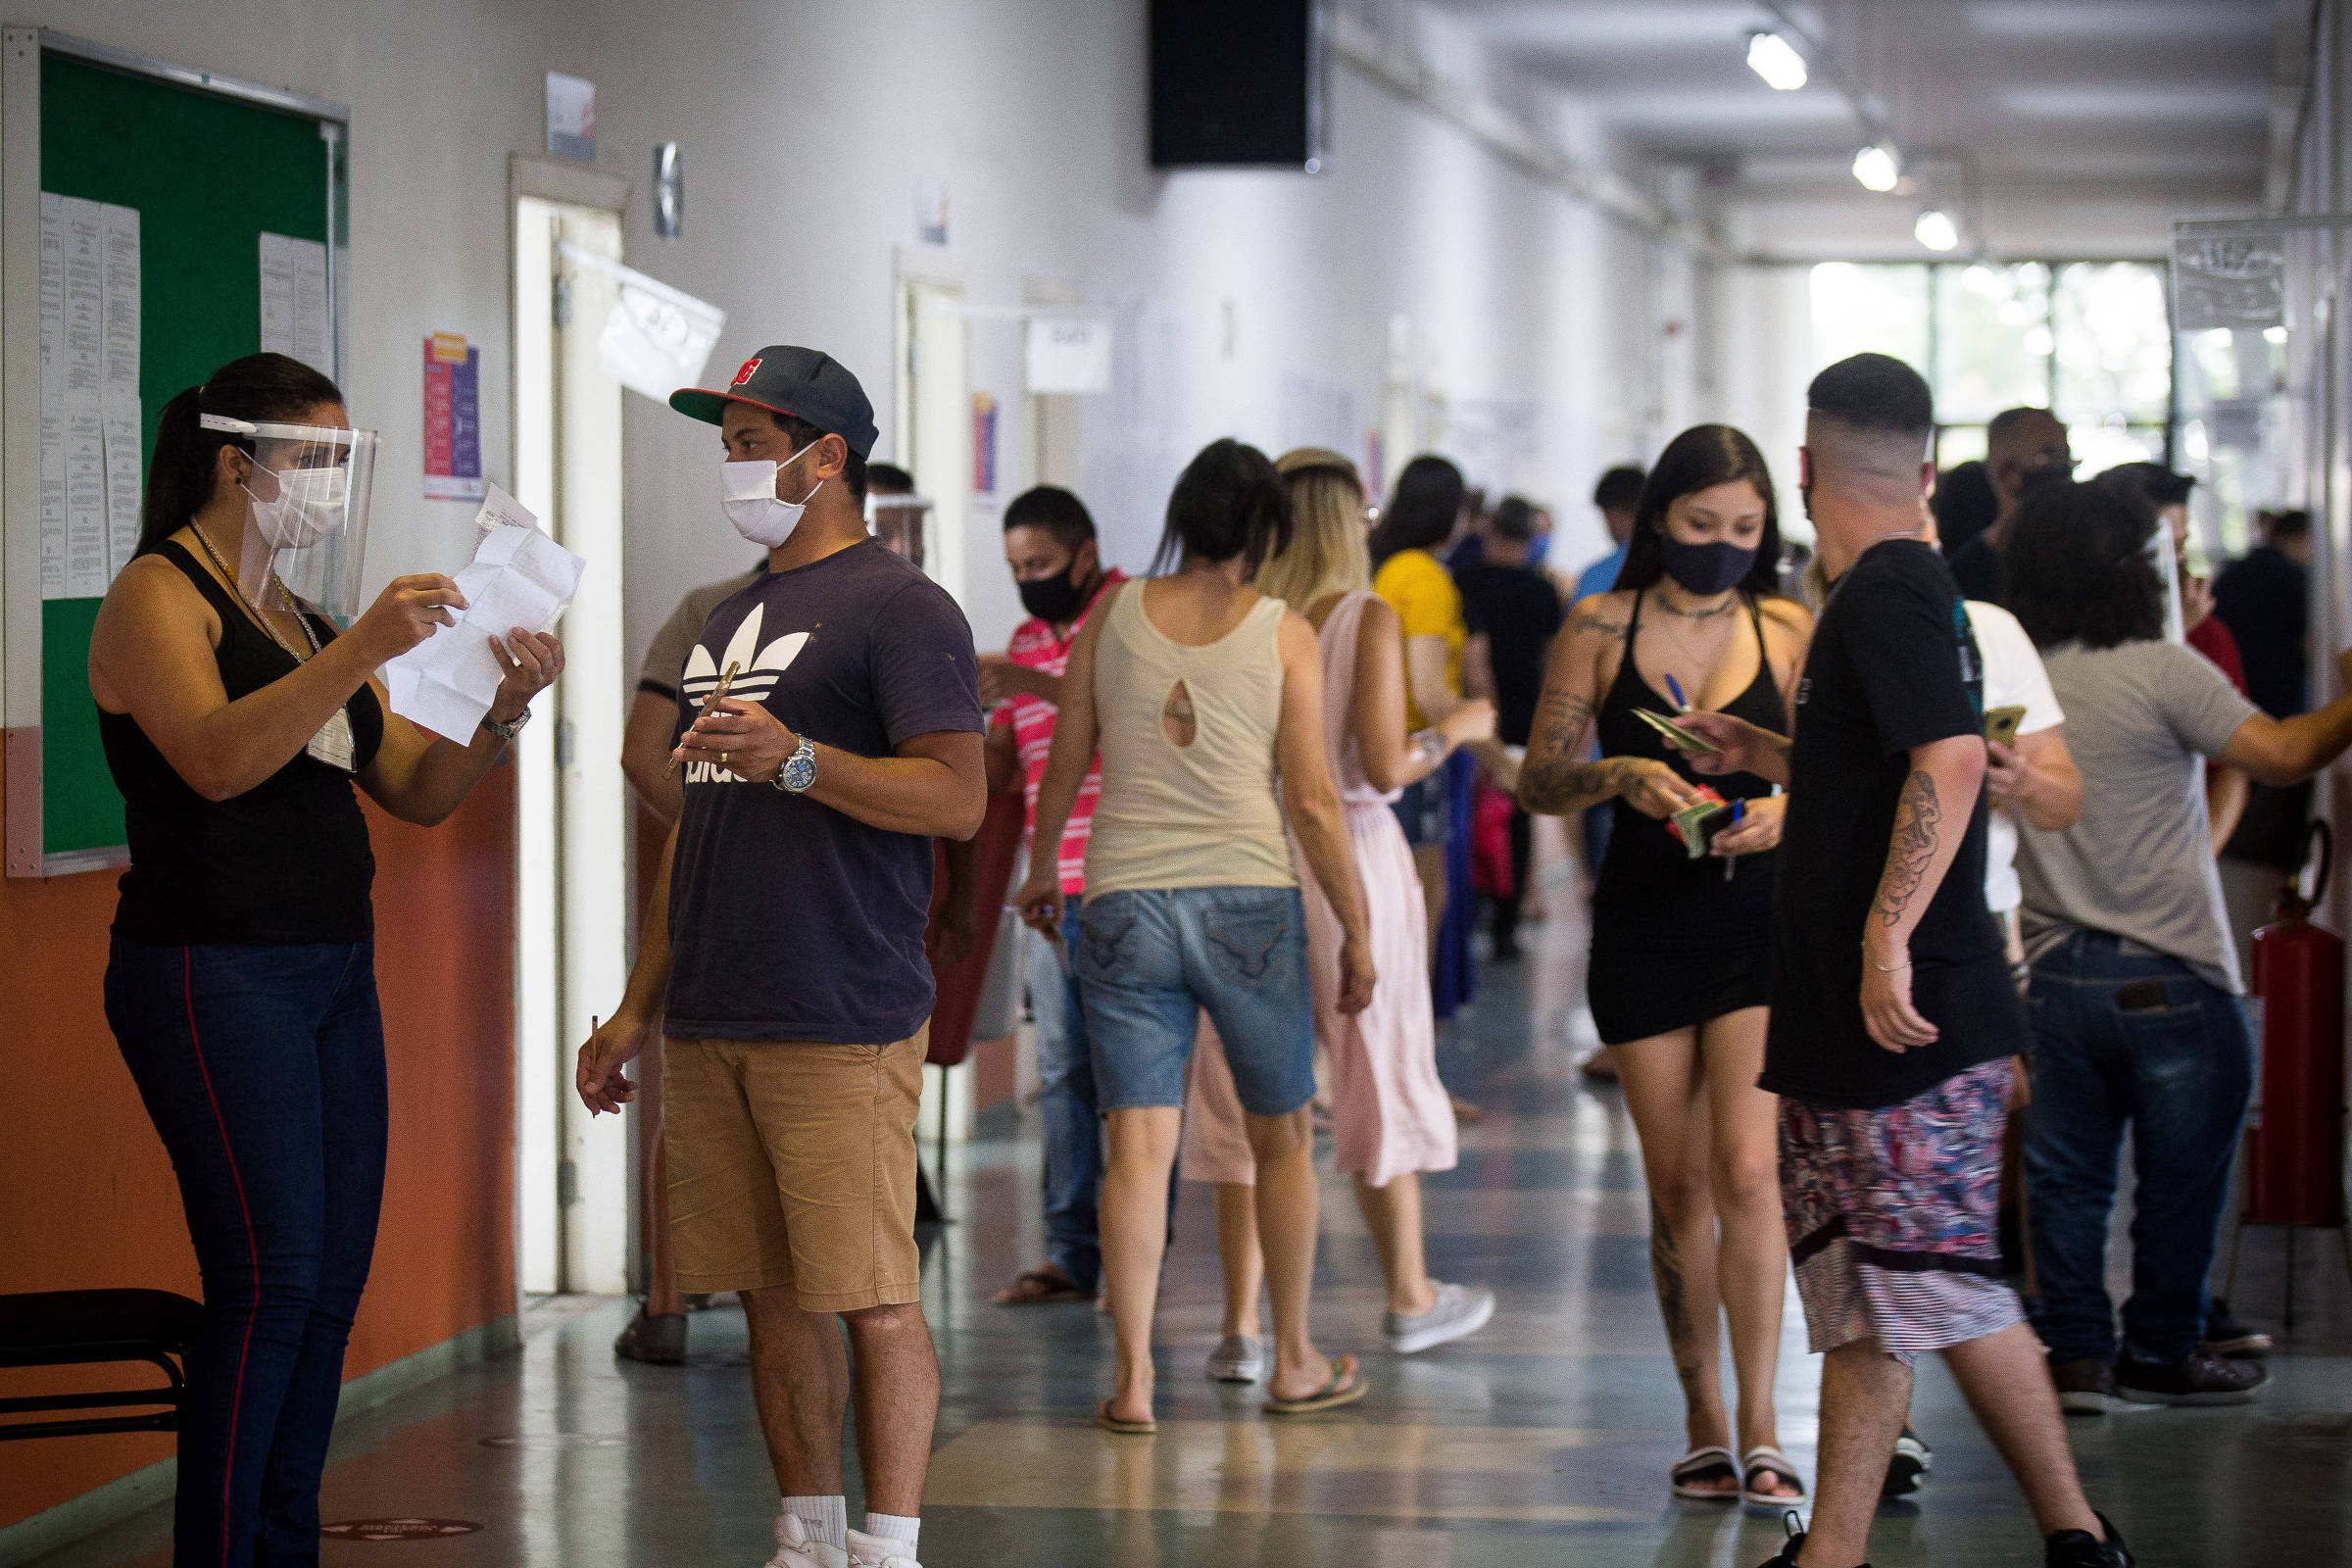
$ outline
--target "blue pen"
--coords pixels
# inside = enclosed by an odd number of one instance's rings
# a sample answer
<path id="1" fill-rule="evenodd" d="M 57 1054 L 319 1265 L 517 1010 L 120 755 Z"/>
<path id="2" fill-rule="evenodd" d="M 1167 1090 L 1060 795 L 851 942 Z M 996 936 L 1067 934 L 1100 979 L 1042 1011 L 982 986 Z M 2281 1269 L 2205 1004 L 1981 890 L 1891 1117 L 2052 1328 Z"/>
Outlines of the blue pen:
<path id="1" fill-rule="evenodd" d="M 1744 810 L 1744 798 L 1734 802 L 1732 818 L 1725 831 L 1735 830 L 1743 818 Z M 1733 856 L 1726 856 L 1724 878 L 1727 882 L 1732 881 L 1738 858 Z"/>
<path id="2" fill-rule="evenodd" d="M 1690 706 L 1677 680 L 1671 673 L 1666 673 L 1665 679 L 1670 692 L 1679 710 L 1686 712 L 1690 711 Z"/>

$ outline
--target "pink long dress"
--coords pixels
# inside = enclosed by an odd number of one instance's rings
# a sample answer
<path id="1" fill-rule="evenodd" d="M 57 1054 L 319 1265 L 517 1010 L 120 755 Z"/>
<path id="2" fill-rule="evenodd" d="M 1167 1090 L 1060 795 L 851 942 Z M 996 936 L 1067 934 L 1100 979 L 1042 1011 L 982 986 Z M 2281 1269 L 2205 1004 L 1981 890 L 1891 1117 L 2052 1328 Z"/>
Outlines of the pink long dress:
<path id="1" fill-rule="evenodd" d="M 1349 593 L 1331 611 L 1320 633 L 1328 751 L 1367 906 L 1369 946 L 1378 978 L 1369 1006 L 1351 1018 L 1337 1011 L 1342 927 L 1293 840 L 1303 899 L 1318 1041 L 1329 1053 L 1337 1167 L 1380 1188 L 1401 1173 L 1451 1169 L 1457 1161 L 1457 1135 L 1449 1098 L 1436 1071 L 1425 906 L 1410 849 L 1384 794 L 1366 780 L 1351 724 L 1357 635 L 1370 592 Z M 1198 1182 L 1251 1183 L 1255 1178 L 1237 1098 L 1216 1033 L 1204 1018 L 1190 1072 L 1183 1143 L 1183 1175 Z"/>

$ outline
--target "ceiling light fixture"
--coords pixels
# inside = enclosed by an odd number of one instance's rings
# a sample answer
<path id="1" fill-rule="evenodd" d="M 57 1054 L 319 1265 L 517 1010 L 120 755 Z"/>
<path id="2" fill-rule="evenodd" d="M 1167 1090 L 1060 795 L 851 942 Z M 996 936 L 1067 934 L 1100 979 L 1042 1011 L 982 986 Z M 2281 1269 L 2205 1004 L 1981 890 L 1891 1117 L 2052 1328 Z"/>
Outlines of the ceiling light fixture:
<path id="1" fill-rule="evenodd" d="M 1875 143 L 1864 147 L 1856 153 L 1851 168 L 1855 179 L 1869 190 L 1882 193 L 1892 191 L 1901 178 L 1900 161 L 1890 143 Z"/>
<path id="2" fill-rule="evenodd" d="M 1781 91 L 1791 91 L 1804 87 L 1808 79 L 1806 64 L 1801 54 L 1778 31 L 1756 30 L 1749 34 L 1745 63 L 1771 87 Z"/>
<path id="3" fill-rule="evenodd" d="M 1929 208 L 1920 213 L 1915 222 L 1914 236 L 1922 246 L 1938 253 L 1949 252 L 1957 248 L 1960 238 L 1957 226 L 1953 219 L 1940 208 Z"/>

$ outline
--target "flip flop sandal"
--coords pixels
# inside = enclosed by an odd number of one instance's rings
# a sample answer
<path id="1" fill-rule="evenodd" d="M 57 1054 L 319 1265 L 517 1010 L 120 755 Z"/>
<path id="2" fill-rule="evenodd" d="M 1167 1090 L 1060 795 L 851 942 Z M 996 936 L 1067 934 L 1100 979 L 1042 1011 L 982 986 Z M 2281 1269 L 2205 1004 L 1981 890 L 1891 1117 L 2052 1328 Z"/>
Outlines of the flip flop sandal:
<path id="1" fill-rule="evenodd" d="M 1353 1403 L 1368 1392 L 1368 1382 L 1361 1376 L 1355 1356 L 1344 1353 L 1332 1361 L 1332 1377 L 1322 1389 L 1311 1395 L 1296 1399 L 1267 1398 L 1261 1409 L 1269 1415 L 1287 1416 L 1310 1414 Z"/>
<path id="2" fill-rule="evenodd" d="M 1673 1497 L 1688 1500 L 1732 1502 L 1740 1499 L 1741 1492 L 1738 1486 L 1730 1489 L 1704 1486 L 1700 1483 L 1729 1481 L 1737 1483 L 1740 1480 L 1731 1449 L 1720 1446 L 1705 1446 L 1693 1448 L 1671 1468 L 1670 1477 Z"/>
<path id="3" fill-rule="evenodd" d="M 993 1304 L 1004 1306 L 1021 1306 L 1065 1303 L 1092 1299 L 1091 1293 L 1079 1290 L 1058 1270 L 1039 1267 L 1017 1275 L 1012 1285 L 993 1298 Z"/>
<path id="4" fill-rule="evenodd" d="M 1742 1460 L 1742 1477 L 1740 1496 L 1743 1503 L 1764 1508 L 1784 1507 L 1805 1496 L 1805 1488 L 1792 1463 L 1779 1449 L 1760 1447 L 1747 1451 Z M 1759 1473 L 1769 1471 L 1795 1490 L 1792 1495 L 1776 1495 L 1754 1490 Z"/>
<path id="5" fill-rule="evenodd" d="M 1099 1401 L 1095 1415 L 1095 1424 L 1103 1431 L 1123 1436 L 1151 1436 L 1156 1433 L 1156 1419 L 1138 1422 L 1118 1419 L 1110 1414 L 1110 1399 Z"/>

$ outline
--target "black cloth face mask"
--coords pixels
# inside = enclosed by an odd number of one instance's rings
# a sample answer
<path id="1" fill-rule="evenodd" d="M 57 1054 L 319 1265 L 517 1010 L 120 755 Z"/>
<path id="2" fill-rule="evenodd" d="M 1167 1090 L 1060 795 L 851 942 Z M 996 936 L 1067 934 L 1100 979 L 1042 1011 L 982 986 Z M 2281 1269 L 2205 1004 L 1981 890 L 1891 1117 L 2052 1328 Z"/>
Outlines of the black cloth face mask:
<path id="1" fill-rule="evenodd" d="M 1711 597 L 1735 587 L 1747 575 L 1758 552 L 1753 548 L 1742 548 L 1723 539 L 1703 544 L 1686 544 L 1660 531 L 1660 541 L 1663 568 L 1684 590 L 1697 597 Z"/>
<path id="2" fill-rule="evenodd" d="M 1017 584 L 1021 602 L 1030 614 L 1052 624 L 1067 624 L 1076 618 L 1087 603 L 1086 591 L 1070 576 L 1076 565 L 1074 560 L 1062 572 L 1048 578 L 1024 580 Z"/>

